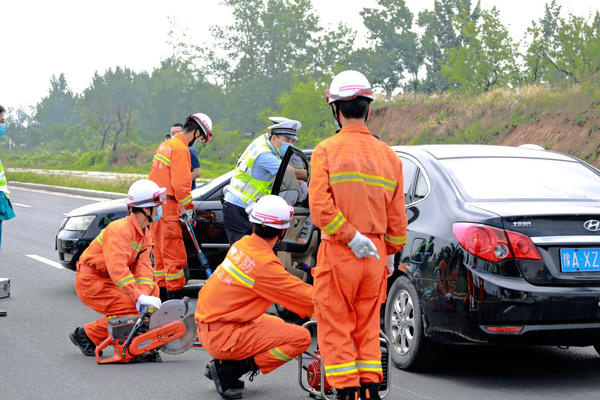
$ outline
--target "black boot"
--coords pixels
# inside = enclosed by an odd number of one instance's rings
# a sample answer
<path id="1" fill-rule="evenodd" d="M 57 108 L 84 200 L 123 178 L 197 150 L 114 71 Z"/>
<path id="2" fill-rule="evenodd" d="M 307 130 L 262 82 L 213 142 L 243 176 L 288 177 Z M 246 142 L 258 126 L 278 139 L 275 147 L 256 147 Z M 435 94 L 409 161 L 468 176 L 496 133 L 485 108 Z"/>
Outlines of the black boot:
<path id="1" fill-rule="evenodd" d="M 227 399 L 242 399 L 242 389 L 237 389 L 232 386 L 233 377 L 231 375 L 233 369 L 231 365 L 224 365 L 224 363 L 219 360 L 215 360 L 208 364 L 210 377 L 209 378 L 213 380 L 217 391 L 222 398 Z"/>
<path id="2" fill-rule="evenodd" d="M 359 387 L 348 387 L 350 388 L 338 389 L 337 390 L 337 400 L 358 400 L 359 398 Z"/>
<path id="3" fill-rule="evenodd" d="M 232 388 L 237 389 L 243 389 L 245 385 L 244 381 L 240 380 L 241 379 L 237 379 L 235 380 L 231 380 L 230 383 Z M 207 378 L 212 380 L 212 378 L 210 372 L 210 364 L 214 363 L 216 361 L 213 359 L 206 365 L 204 374 Z"/>
<path id="4" fill-rule="evenodd" d="M 360 396 L 361 400 L 381 400 L 380 396 L 379 395 L 379 383 L 361 383 L 360 392 Z"/>
<path id="5" fill-rule="evenodd" d="M 183 289 L 179 289 L 181 290 L 172 291 L 168 291 L 167 289 L 167 298 L 168 300 L 179 299 L 183 299 L 184 295 Z"/>
<path id="6" fill-rule="evenodd" d="M 78 346 L 82 353 L 87 356 L 95 356 L 96 345 L 91 341 L 85 332 L 84 328 L 78 327 L 69 335 L 71 341 L 77 346 Z"/>
<path id="7" fill-rule="evenodd" d="M 167 292 L 168 294 L 166 287 L 159 287 L 159 296 L 162 302 L 164 302 L 168 300 L 168 297 Z"/>

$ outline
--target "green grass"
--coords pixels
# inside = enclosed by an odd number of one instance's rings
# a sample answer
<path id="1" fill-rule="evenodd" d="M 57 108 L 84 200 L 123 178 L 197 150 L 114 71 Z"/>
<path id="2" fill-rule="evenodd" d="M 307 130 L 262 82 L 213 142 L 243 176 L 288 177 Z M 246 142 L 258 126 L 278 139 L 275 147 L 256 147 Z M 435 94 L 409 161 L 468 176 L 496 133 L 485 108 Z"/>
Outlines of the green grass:
<path id="1" fill-rule="evenodd" d="M 15 172 L 6 174 L 9 182 L 13 181 L 22 182 L 43 184 L 50 185 L 95 190 L 122 193 L 127 193 L 130 185 L 137 178 L 127 179 L 120 179 L 109 182 L 93 179 L 73 176 L 48 174 L 39 174 L 28 172 Z"/>

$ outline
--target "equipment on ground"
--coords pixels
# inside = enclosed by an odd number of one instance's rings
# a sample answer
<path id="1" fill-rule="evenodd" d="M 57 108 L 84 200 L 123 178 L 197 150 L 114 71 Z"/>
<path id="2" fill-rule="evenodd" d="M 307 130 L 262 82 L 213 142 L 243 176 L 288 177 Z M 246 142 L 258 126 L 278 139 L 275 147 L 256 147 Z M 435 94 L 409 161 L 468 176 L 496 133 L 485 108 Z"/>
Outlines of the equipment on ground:
<path id="1" fill-rule="evenodd" d="M 109 336 L 95 348 L 96 359 L 99 364 L 116 363 L 125 363 L 139 361 L 151 361 L 160 362 L 160 355 L 155 351 L 159 349 L 166 354 L 180 354 L 188 350 L 193 346 L 196 339 L 196 326 L 194 316 L 195 309 L 187 297 L 181 300 L 170 300 L 162 303 L 162 307 L 151 314 L 147 307 L 140 316 L 123 316 L 108 319 L 108 330 Z M 105 355 L 109 346 L 114 350 L 112 355 Z"/>
<path id="2" fill-rule="evenodd" d="M 205 269 L 207 277 L 211 277 L 212 273 L 209 262 L 206 256 L 200 247 L 196 237 L 191 223 L 189 219 L 186 214 L 182 214 L 181 221 L 183 221 L 186 227 L 186 229 L 193 243 L 196 250 L 196 254 L 199 262 L 200 262 L 201 267 Z"/>
<path id="3" fill-rule="evenodd" d="M 312 352 L 310 347 L 307 351 L 297 357 L 298 363 L 298 381 L 301 388 L 309 393 L 311 397 L 326 400 L 334 400 L 336 397 L 335 389 L 328 382 L 325 375 L 325 368 L 318 347 Z M 391 371 L 390 342 L 386 335 L 382 331 L 380 334 L 380 344 L 382 356 L 381 362 L 383 371 L 383 381 L 379 386 L 379 394 L 382 399 L 389 394 L 391 386 Z M 310 331 L 312 335 L 316 334 L 317 322 L 311 320 L 302 325 Z M 304 371 L 306 371 L 306 376 L 304 376 Z M 316 343 L 315 339 L 312 343 Z"/>

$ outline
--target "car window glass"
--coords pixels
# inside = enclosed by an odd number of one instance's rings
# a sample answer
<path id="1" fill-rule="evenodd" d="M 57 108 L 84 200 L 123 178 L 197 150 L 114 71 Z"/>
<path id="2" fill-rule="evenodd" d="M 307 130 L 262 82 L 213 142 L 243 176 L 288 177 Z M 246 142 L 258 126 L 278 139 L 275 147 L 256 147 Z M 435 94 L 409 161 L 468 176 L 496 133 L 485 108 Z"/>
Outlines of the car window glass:
<path id="1" fill-rule="evenodd" d="M 600 199 L 600 176 L 579 162 L 537 158 L 497 157 L 480 157 L 476 158 L 458 158 L 441 160 L 442 164 L 463 194 L 470 198 L 480 200 L 507 199 L 561 199 L 596 200 Z"/>
<path id="2" fill-rule="evenodd" d="M 415 192 L 414 196 L 415 200 L 424 198 L 427 194 L 428 190 L 427 182 L 423 173 L 420 170 L 416 183 Z"/>
<path id="3" fill-rule="evenodd" d="M 400 157 L 402 161 L 404 192 L 405 196 L 407 196 L 412 183 L 414 180 L 418 166 L 415 163 L 408 159 L 404 157 Z"/>

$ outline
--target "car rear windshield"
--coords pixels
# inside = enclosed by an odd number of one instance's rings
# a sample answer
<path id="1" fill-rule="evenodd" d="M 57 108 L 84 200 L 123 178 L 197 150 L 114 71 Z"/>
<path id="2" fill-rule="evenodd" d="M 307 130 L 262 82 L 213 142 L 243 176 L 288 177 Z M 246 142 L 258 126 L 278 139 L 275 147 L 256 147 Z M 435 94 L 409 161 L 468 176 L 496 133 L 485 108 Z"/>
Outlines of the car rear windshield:
<path id="1" fill-rule="evenodd" d="M 494 158 L 483 157 L 479 158 L 461 158 L 443 159 L 441 162 L 459 189 L 466 197 L 476 200 L 521 199 L 551 199 L 596 200 L 600 199 L 600 176 L 589 168 L 577 162 L 532 158 L 518 158 L 502 157 Z"/>

